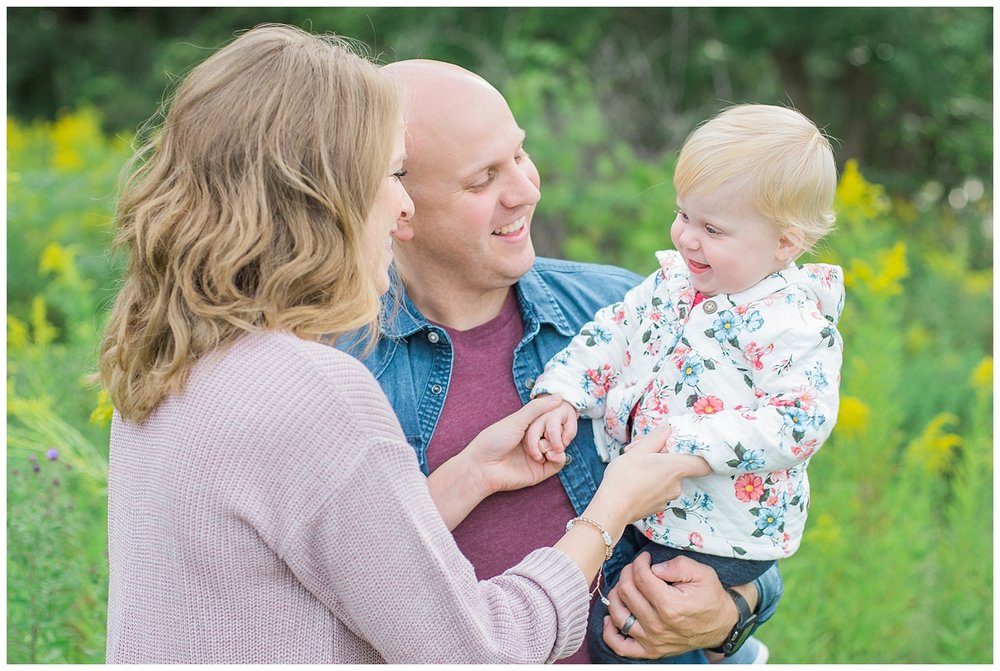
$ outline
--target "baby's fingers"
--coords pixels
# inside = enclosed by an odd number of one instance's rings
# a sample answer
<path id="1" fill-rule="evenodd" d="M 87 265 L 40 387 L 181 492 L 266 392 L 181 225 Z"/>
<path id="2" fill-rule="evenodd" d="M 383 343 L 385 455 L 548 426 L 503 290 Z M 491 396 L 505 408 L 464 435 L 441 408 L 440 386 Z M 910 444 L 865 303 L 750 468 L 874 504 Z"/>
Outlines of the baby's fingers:
<path id="1" fill-rule="evenodd" d="M 529 458 L 538 463 L 544 463 L 545 459 L 543 452 L 543 440 L 542 436 L 545 430 L 545 426 L 544 417 L 540 417 L 530 424 L 524 435 L 524 449 Z"/>

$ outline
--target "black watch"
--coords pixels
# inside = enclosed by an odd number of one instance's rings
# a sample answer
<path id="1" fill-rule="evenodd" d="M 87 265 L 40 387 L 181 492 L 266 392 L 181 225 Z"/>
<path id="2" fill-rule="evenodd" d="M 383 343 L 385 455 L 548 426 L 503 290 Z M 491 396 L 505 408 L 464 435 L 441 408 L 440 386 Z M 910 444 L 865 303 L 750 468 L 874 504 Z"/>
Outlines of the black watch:
<path id="1" fill-rule="evenodd" d="M 757 621 L 757 613 L 752 613 L 745 599 L 733 589 L 725 587 L 735 604 L 739 614 L 738 619 L 734 627 L 720 647 L 711 649 L 712 652 L 723 653 L 726 657 L 730 657 L 738 651 L 752 633 Z"/>

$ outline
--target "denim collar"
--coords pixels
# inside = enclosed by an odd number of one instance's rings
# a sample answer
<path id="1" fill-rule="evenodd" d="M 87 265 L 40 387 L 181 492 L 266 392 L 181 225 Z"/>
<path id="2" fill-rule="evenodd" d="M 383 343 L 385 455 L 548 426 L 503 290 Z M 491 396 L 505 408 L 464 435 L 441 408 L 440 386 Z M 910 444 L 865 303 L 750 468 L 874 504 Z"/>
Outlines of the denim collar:
<path id="1" fill-rule="evenodd" d="M 572 337 L 578 330 L 573 328 L 549 287 L 538 271 L 533 267 L 515 284 L 521 309 L 526 322 L 536 320 L 540 323 L 549 323 L 562 335 Z M 383 302 L 383 320 L 381 328 L 383 335 L 392 338 L 404 338 L 428 327 L 430 323 L 413 303 L 394 269 L 391 275 L 391 289 L 387 293 Z"/>

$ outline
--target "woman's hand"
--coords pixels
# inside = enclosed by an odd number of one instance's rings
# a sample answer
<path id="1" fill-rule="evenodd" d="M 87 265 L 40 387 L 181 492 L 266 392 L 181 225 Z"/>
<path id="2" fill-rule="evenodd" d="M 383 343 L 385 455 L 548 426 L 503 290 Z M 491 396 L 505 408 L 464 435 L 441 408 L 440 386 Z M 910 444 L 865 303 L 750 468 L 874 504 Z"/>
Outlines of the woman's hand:
<path id="1" fill-rule="evenodd" d="M 669 501 L 676 499 L 681 494 L 681 482 L 684 478 L 705 476 L 711 473 L 711 468 L 705 460 L 698 456 L 661 453 L 671 435 L 669 427 L 649 433 L 629 444 L 622 455 L 612 460 L 606 470 L 601 484 L 591 504 L 605 506 L 613 505 L 624 518 L 626 524 L 664 509 Z"/>
<path id="2" fill-rule="evenodd" d="M 523 444 L 525 431 L 534 420 L 557 407 L 563 401 L 557 396 L 544 396 L 531 401 L 516 412 L 486 428 L 463 450 L 437 468 L 428 478 L 430 494 L 449 529 L 454 529 L 483 499 L 499 491 L 509 491 L 533 485 L 555 474 L 565 465 L 567 457 L 564 452 L 553 453 L 542 463 L 535 462 L 528 456 Z"/>
<path id="3" fill-rule="evenodd" d="M 534 485 L 557 473 L 565 465 L 567 457 L 563 450 L 550 450 L 541 454 L 544 458 L 538 461 L 531 458 L 525 442 L 525 432 L 538 418 L 559 408 L 563 401 L 557 396 L 544 396 L 532 400 L 518 411 L 484 429 L 477 436 L 462 453 L 469 461 L 471 467 L 479 470 L 485 489 L 490 493 L 514 490 Z"/>

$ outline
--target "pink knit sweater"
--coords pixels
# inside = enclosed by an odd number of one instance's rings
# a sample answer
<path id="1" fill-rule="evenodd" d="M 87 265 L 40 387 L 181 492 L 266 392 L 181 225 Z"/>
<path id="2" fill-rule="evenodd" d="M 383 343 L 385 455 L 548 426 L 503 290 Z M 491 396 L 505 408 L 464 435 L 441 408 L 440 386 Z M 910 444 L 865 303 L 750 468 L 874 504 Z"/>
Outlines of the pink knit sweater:
<path id="1" fill-rule="evenodd" d="M 109 594 L 107 662 L 299 663 L 550 662 L 573 653 L 583 639 L 588 605 L 587 585 L 576 564 L 552 547 L 536 550 L 503 575 L 481 583 L 455 544 L 429 496 L 426 481 L 379 386 L 361 364 L 337 350 L 278 332 L 245 336 L 225 352 L 209 356 L 195 367 L 183 393 L 168 398 L 142 426 L 115 419 L 112 426 L 109 479 Z"/>

